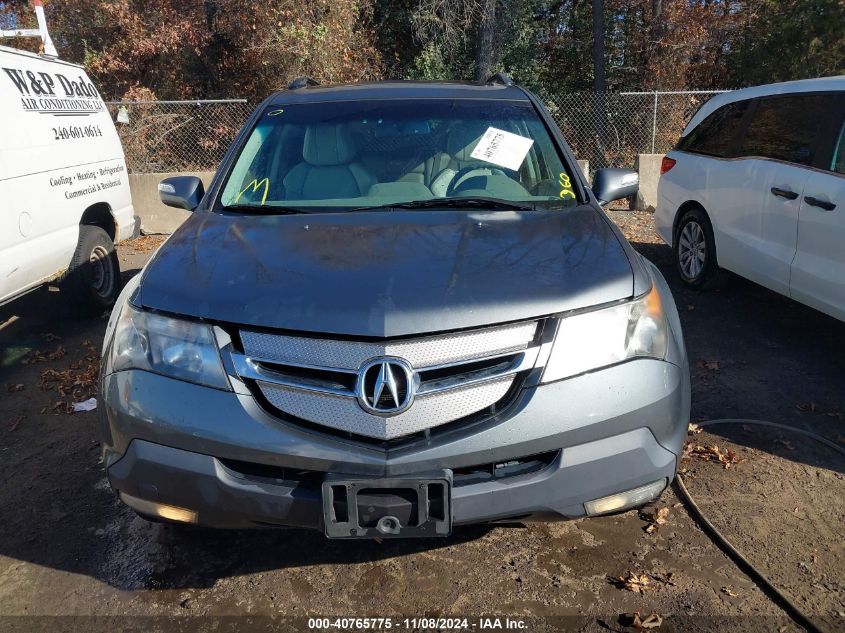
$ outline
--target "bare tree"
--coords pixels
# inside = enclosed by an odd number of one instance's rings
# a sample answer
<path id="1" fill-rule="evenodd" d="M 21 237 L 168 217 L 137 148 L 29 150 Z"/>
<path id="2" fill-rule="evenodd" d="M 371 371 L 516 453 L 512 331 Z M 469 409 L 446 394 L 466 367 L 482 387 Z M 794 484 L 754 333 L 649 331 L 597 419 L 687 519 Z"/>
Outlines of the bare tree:
<path id="1" fill-rule="evenodd" d="M 421 0 L 412 18 L 415 34 L 420 41 L 430 43 L 443 53 L 443 57 L 448 57 L 456 52 L 467 33 L 471 31 L 478 25 L 482 6 L 487 0 Z"/>
<path id="2" fill-rule="evenodd" d="M 592 0 L 593 40 L 594 38 L 593 51 L 594 90 L 602 93 L 605 89 L 605 34 L 604 11 L 604 4 L 603 0 Z"/>
<path id="3" fill-rule="evenodd" d="M 418 40 L 426 43 L 439 51 L 444 60 L 454 59 L 454 56 L 461 53 L 462 45 L 475 39 L 475 59 L 474 78 L 479 81 L 484 81 L 491 75 L 496 62 L 497 30 L 500 17 L 497 10 L 500 5 L 507 5 L 500 0 L 420 0 L 413 17 L 414 32 Z"/>
<path id="4" fill-rule="evenodd" d="M 600 148 L 604 147 L 606 107 L 604 91 L 605 91 L 605 63 L 604 59 L 605 43 L 604 0 L 592 0 L 593 44 L 593 61 L 594 77 L 593 86 L 596 93 L 596 140 Z"/>
<path id="5" fill-rule="evenodd" d="M 481 10 L 476 49 L 476 58 L 475 77 L 478 82 L 484 81 L 491 75 L 494 64 L 494 40 L 496 28 L 496 0 L 481 0 Z"/>

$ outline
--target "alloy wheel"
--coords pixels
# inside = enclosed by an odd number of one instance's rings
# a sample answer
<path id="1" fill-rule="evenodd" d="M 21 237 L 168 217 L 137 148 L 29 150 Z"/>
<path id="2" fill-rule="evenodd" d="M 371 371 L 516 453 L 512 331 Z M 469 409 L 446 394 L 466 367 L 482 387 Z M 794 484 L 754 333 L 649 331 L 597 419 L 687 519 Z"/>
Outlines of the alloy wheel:
<path id="1" fill-rule="evenodd" d="M 679 263 L 684 274 L 688 279 L 697 279 L 704 269 L 706 257 L 706 240 L 704 231 L 701 225 L 694 219 L 685 224 L 680 234 L 678 252 Z"/>

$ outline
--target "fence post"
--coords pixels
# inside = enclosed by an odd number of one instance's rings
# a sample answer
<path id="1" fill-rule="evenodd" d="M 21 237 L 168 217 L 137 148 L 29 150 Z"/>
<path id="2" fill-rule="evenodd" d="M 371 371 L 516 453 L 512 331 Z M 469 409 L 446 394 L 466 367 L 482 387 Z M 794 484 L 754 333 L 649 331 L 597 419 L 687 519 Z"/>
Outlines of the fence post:
<path id="1" fill-rule="evenodd" d="M 653 121 L 652 136 L 651 153 L 654 154 L 655 153 L 656 135 L 657 115 L 658 103 L 658 94 L 656 90 L 654 91 L 653 114 Z"/>

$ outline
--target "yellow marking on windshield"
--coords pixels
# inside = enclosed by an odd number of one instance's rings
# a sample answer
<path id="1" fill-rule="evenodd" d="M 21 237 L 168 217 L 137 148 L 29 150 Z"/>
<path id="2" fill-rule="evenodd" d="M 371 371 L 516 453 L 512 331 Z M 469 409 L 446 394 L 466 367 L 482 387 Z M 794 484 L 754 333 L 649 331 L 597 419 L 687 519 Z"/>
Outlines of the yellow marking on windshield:
<path id="1" fill-rule="evenodd" d="M 571 185 L 571 181 L 568 175 L 563 172 L 559 173 L 559 185 L 561 186 L 561 190 L 559 196 L 560 198 L 565 199 L 572 198 L 572 199 L 576 198 L 573 190 Z"/>
<path id="2" fill-rule="evenodd" d="M 237 204 L 242 196 L 248 189 L 252 188 L 252 193 L 256 193 L 261 185 L 264 188 L 261 200 L 261 205 L 264 205 L 269 193 L 269 178 L 265 178 L 261 180 L 254 179 L 243 188 L 234 199 L 233 204 Z"/>

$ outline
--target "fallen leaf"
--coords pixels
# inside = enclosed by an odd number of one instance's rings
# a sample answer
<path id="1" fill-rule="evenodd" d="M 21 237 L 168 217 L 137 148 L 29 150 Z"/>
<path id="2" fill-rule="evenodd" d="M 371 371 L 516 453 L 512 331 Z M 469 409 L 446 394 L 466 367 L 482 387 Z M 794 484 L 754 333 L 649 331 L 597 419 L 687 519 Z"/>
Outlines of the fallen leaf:
<path id="1" fill-rule="evenodd" d="M 25 355 L 21 361 L 22 365 L 29 365 L 41 362 L 47 362 L 48 358 L 44 353 L 39 350 L 32 350 Z"/>
<path id="2" fill-rule="evenodd" d="M 650 588 L 650 580 L 648 576 L 644 574 L 637 574 L 627 571 L 624 576 L 612 577 L 608 577 L 609 582 L 618 588 L 622 588 L 635 593 L 643 593 Z"/>
<path id="3" fill-rule="evenodd" d="M 736 597 L 740 594 L 735 593 L 730 587 L 724 586 L 721 589 L 721 591 L 731 597 Z"/>
<path id="4" fill-rule="evenodd" d="M 53 405 L 53 412 L 63 411 L 68 413 L 73 411 L 72 403 L 88 400 L 96 394 L 96 386 L 99 370 L 99 363 L 92 361 L 73 361 L 67 369 L 61 370 L 50 368 L 43 370 L 40 375 L 40 388 L 45 391 L 54 391 L 67 400 Z"/>
<path id="5" fill-rule="evenodd" d="M 748 459 L 739 457 L 737 453 L 731 449 L 727 449 L 719 455 L 719 462 L 723 464 L 724 469 L 728 469 L 733 465 L 743 463 Z"/>
<path id="6" fill-rule="evenodd" d="M 640 510 L 640 517 L 645 520 L 661 525 L 665 524 L 667 522 L 667 518 L 669 514 L 669 508 L 667 507 L 646 506 Z"/>
<path id="7" fill-rule="evenodd" d="M 801 403 L 796 403 L 795 407 L 800 411 L 805 412 L 809 411 L 810 412 L 816 412 L 816 404 L 813 402 L 799 402 Z"/>
<path id="8" fill-rule="evenodd" d="M 11 393 L 23 391 L 25 389 L 25 385 L 20 383 L 16 383 L 18 384 L 9 384 L 8 387 L 8 391 Z"/>
<path id="9" fill-rule="evenodd" d="M 633 613 L 626 613 L 619 616 L 619 623 L 624 626 L 633 628 L 638 631 L 659 628 L 662 624 L 662 617 L 654 612 L 643 618 L 638 611 Z"/>
<path id="10" fill-rule="evenodd" d="M 748 460 L 745 458 L 741 458 L 736 452 L 731 449 L 722 450 L 717 445 L 705 446 L 688 443 L 683 452 L 682 457 L 696 457 L 703 460 L 721 463 L 726 470 L 733 465 L 739 464 Z"/>
<path id="11" fill-rule="evenodd" d="M 144 235 L 125 243 L 127 247 L 132 249 L 128 254 L 140 254 L 149 252 L 158 248 L 164 240 L 166 236 L 154 235 Z"/>
<path id="12" fill-rule="evenodd" d="M 653 612 L 648 616 L 645 619 L 641 620 L 640 627 L 642 629 L 652 629 L 659 628 L 662 624 L 662 617 L 656 613 Z"/>
<path id="13" fill-rule="evenodd" d="M 26 418 L 23 414 L 19 414 L 13 421 L 9 427 L 9 431 L 15 431 L 23 420 Z"/>
<path id="14" fill-rule="evenodd" d="M 703 432 L 703 428 L 701 428 L 698 424 L 691 422 L 690 421 L 688 429 L 688 433 L 691 435 L 698 434 L 702 432 Z"/>
<path id="15" fill-rule="evenodd" d="M 688 304 L 687 307 L 687 311 L 693 311 L 695 310 L 695 306 L 691 304 Z"/>
<path id="16" fill-rule="evenodd" d="M 784 439 L 776 439 L 774 443 L 782 445 L 785 448 L 790 451 L 794 451 L 795 449 L 794 445 L 789 441 Z"/>

